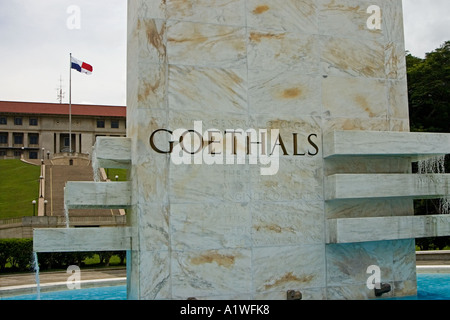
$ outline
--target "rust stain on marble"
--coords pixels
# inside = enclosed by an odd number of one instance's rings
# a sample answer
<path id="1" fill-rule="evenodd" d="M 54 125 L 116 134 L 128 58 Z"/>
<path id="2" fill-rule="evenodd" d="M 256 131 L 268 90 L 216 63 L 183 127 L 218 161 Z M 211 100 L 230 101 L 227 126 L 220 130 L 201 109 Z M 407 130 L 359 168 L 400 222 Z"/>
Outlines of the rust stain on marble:
<path id="1" fill-rule="evenodd" d="M 158 31 L 158 29 L 156 25 L 155 20 L 145 20 L 143 21 L 147 38 L 148 43 L 149 43 L 156 49 L 157 49 L 159 55 L 162 56 L 166 56 L 166 46 L 164 42 L 165 25 L 164 23 L 160 31 Z"/>
<path id="2" fill-rule="evenodd" d="M 172 37 L 168 39 L 169 42 L 180 43 L 188 42 L 194 44 L 199 44 L 204 43 L 208 41 L 208 37 L 202 34 L 201 31 L 197 30 L 198 29 L 194 27 L 191 31 L 193 32 L 187 37 L 181 38 L 174 38 Z"/>
<path id="3" fill-rule="evenodd" d="M 399 72 L 398 67 L 401 63 L 402 58 L 395 49 L 395 47 L 394 43 L 389 43 L 391 44 L 388 44 L 385 50 L 386 52 L 390 52 L 387 63 L 387 66 L 391 69 L 389 74 L 390 76 L 394 76 L 396 77 L 398 73 Z"/>
<path id="4" fill-rule="evenodd" d="M 351 120 L 345 120 L 345 121 L 342 126 L 342 129 L 345 130 L 352 130 L 357 128 L 358 127 L 354 125 L 356 124 Z M 361 129 L 360 127 L 359 129 Z"/>
<path id="5" fill-rule="evenodd" d="M 295 233 L 294 229 L 291 227 L 282 227 L 276 224 L 264 224 L 266 225 L 261 225 L 255 226 L 256 231 L 262 231 L 264 230 L 277 233 L 280 234 L 284 232 Z"/>
<path id="6" fill-rule="evenodd" d="M 280 40 L 278 39 L 282 39 L 286 36 L 283 34 L 277 34 L 267 33 L 251 32 L 249 37 L 251 41 L 259 43 L 260 42 L 264 39 L 275 39 Z"/>
<path id="7" fill-rule="evenodd" d="M 375 77 L 376 76 L 375 67 L 366 66 L 362 68 L 361 71 L 362 74 L 372 77 Z"/>
<path id="8" fill-rule="evenodd" d="M 355 98 L 355 101 L 360 108 L 361 106 L 361 109 L 368 113 L 369 117 L 375 117 L 375 114 L 371 111 L 369 102 L 368 102 L 366 97 L 359 95 L 358 94 Z"/>
<path id="9" fill-rule="evenodd" d="M 225 70 L 225 74 L 229 77 L 224 79 L 229 79 L 230 81 L 229 85 L 227 85 L 227 88 L 232 88 L 233 85 L 240 85 L 244 84 L 244 79 L 236 74 L 236 73 L 231 71 Z"/>
<path id="10" fill-rule="evenodd" d="M 379 62 L 384 60 L 384 50 L 380 47 L 371 47 L 367 46 L 362 43 L 360 44 L 356 44 L 351 41 L 344 40 L 339 42 L 335 39 L 327 42 L 324 54 L 324 60 L 337 69 L 346 72 L 352 72 L 369 77 L 376 77 L 383 73 L 385 68 L 384 63 L 380 65 Z M 362 46 L 360 50 L 351 50 L 357 46 L 355 45 L 360 45 Z"/>
<path id="11" fill-rule="evenodd" d="M 210 264 L 214 262 L 219 266 L 225 267 L 228 268 L 232 267 L 235 263 L 235 261 L 236 257 L 232 255 L 223 255 L 216 252 L 209 252 L 191 259 L 191 263 L 195 265 Z"/>
<path id="12" fill-rule="evenodd" d="M 326 5 L 327 8 L 333 10 L 338 10 L 346 12 L 351 12 L 356 13 L 361 11 L 361 7 L 357 5 L 355 6 L 349 6 L 342 4 L 336 4 L 336 0 L 332 0 L 329 4 Z"/>
<path id="13" fill-rule="evenodd" d="M 259 14 L 258 15 L 263 13 L 271 9 L 270 8 L 268 5 L 261 5 L 257 7 L 253 10 L 254 15 L 255 14 Z"/>
<path id="14" fill-rule="evenodd" d="M 187 46 L 185 50 L 187 51 L 192 50 L 197 50 L 201 48 L 204 50 L 211 50 L 218 46 L 229 46 L 238 52 L 244 52 L 246 48 L 245 36 L 238 35 L 241 28 L 217 25 L 207 30 L 203 24 L 195 23 L 189 23 L 189 30 L 183 30 L 178 36 L 172 36 L 167 39 L 168 43 L 183 44 Z"/>
<path id="15" fill-rule="evenodd" d="M 155 94 L 160 86 L 161 84 L 160 80 L 159 79 L 153 84 L 143 81 L 141 82 L 141 86 L 139 89 L 138 98 L 138 102 L 141 102 L 145 100 L 151 93 Z"/>
<path id="16" fill-rule="evenodd" d="M 355 102 L 361 107 L 364 109 L 365 109 L 369 108 L 369 104 L 366 97 L 365 97 L 361 95 L 357 95 L 355 98 Z"/>
<path id="17" fill-rule="evenodd" d="M 300 277 L 296 276 L 291 272 L 288 272 L 280 278 L 275 280 L 274 282 L 270 284 L 266 284 L 265 287 L 266 290 L 282 285 L 286 283 L 293 282 L 307 283 L 311 282 L 314 278 L 314 275 L 309 275 Z"/>
<path id="18" fill-rule="evenodd" d="M 171 9 L 178 12 L 179 16 L 189 16 L 189 13 L 191 13 L 193 9 L 193 1 L 189 0 L 181 0 L 176 1 L 171 1 L 172 8 Z"/>
<path id="19" fill-rule="evenodd" d="M 264 181 L 263 184 L 265 187 L 272 188 L 277 188 L 279 185 L 277 181 Z"/>
<path id="20" fill-rule="evenodd" d="M 300 97 L 302 94 L 302 90 L 299 88 L 291 88 L 283 91 L 282 96 L 283 98 L 290 99 L 294 99 Z"/>

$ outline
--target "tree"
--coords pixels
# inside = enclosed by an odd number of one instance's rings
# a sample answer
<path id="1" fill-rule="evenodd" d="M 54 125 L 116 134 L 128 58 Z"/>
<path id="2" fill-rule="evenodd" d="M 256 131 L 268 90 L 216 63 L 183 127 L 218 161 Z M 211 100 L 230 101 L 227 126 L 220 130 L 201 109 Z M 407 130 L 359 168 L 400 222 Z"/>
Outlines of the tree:
<path id="1" fill-rule="evenodd" d="M 432 52 L 426 54 L 425 58 L 423 59 L 407 54 L 406 58 L 408 83 L 409 107 L 411 131 L 430 132 L 437 132 L 450 133 L 450 41 L 447 41 L 439 48 Z M 425 215 L 440 213 L 440 201 L 437 199 L 424 199 L 415 201 L 415 210 L 416 214 Z M 450 244 L 450 237 L 441 237 L 439 238 L 431 238 L 417 239 L 416 243 L 422 250 L 435 249 L 443 249 Z M 446 155 L 445 168 L 446 172 L 450 172 L 450 156 Z"/>
<path id="2" fill-rule="evenodd" d="M 406 58 L 407 64 L 409 107 L 411 126 L 411 131 L 442 132 L 450 132 L 450 41 L 447 41 L 439 48 L 432 52 L 426 54 L 426 58 L 422 59 L 408 54 Z"/>

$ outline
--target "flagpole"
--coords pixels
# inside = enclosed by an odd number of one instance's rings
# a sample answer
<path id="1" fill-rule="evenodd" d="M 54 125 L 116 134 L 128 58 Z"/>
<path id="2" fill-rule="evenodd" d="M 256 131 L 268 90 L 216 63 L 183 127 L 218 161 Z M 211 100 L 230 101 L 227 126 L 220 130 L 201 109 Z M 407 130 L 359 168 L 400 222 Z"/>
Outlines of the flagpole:
<path id="1" fill-rule="evenodd" d="M 69 87 L 69 152 L 71 155 L 72 151 L 72 138 L 71 140 L 72 132 L 72 113 L 71 90 L 71 82 L 72 76 L 71 78 L 72 70 L 72 55 L 70 52 L 70 63 L 69 68 L 70 68 Z"/>

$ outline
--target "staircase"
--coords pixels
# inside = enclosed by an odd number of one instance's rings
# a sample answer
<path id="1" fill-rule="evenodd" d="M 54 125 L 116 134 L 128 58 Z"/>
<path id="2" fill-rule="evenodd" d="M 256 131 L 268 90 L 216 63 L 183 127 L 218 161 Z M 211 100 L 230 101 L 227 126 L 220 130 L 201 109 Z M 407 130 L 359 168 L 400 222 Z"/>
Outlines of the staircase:
<path id="1" fill-rule="evenodd" d="M 46 164 L 45 190 L 46 200 L 48 201 L 46 213 L 47 216 L 64 216 L 64 188 L 67 181 L 93 181 L 93 172 L 91 166 L 81 165 L 58 165 Z M 71 209 L 69 212 L 69 217 L 108 217 L 120 215 L 119 210 L 101 209 Z"/>

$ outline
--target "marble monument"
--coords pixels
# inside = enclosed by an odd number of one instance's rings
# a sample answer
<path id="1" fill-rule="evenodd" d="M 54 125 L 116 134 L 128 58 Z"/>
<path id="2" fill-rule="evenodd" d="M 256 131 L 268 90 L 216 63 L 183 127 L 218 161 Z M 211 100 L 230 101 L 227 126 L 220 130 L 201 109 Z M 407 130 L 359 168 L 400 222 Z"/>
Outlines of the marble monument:
<path id="1" fill-rule="evenodd" d="M 405 54 L 401 0 L 129 0 L 128 5 L 128 65 L 127 138 L 98 137 L 95 147 L 95 162 L 102 168 L 128 168 L 129 182 L 69 182 L 64 193 L 68 208 L 127 208 L 128 227 L 89 229 L 35 229 L 35 251 L 127 250 L 128 299 L 288 299 L 293 292 L 303 299 L 376 299 L 384 288 L 383 298 L 416 295 L 415 238 L 450 235 L 449 215 L 414 216 L 413 199 L 438 198 L 448 194 L 450 177 L 444 174 L 420 176 L 411 172 L 412 162 L 450 152 L 450 135 L 409 133 L 409 122 Z"/>

